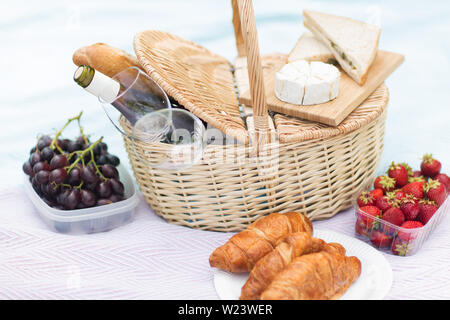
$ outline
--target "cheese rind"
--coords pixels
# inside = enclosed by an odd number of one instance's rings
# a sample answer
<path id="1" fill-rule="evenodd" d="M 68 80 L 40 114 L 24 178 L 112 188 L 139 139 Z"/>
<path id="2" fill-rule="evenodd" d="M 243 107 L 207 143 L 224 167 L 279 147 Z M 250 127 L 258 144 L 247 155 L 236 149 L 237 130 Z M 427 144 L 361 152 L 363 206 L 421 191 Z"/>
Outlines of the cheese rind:
<path id="1" fill-rule="evenodd" d="M 289 103 L 296 104 L 299 102 L 302 103 L 303 98 L 305 89 L 305 85 L 307 80 L 309 76 L 310 68 L 308 62 L 304 61 L 299 61 L 289 64 L 289 67 L 284 67 L 276 74 L 275 89 L 275 93 L 278 99 Z"/>
<path id="2" fill-rule="evenodd" d="M 274 90 L 277 98 L 285 102 L 298 105 L 309 105 L 325 103 L 337 97 L 339 92 L 340 80 L 340 72 L 335 66 L 321 62 L 314 61 L 310 63 L 304 60 L 299 60 L 285 65 L 282 69 L 275 74 L 275 79 Z"/>

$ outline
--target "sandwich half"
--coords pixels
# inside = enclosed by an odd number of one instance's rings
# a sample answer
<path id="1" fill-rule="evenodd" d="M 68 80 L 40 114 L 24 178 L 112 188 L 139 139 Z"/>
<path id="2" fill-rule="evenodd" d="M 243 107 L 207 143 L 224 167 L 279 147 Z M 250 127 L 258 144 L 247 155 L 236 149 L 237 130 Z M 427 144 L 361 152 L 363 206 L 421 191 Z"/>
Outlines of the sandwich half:
<path id="1" fill-rule="evenodd" d="M 303 33 L 292 50 L 288 56 L 287 64 L 298 60 L 317 61 L 328 63 L 335 60 L 334 56 L 324 43 L 318 40 L 311 32 L 307 31 Z"/>
<path id="2" fill-rule="evenodd" d="M 369 69 L 376 56 L 381 29 L 380 27 L 348 18 L 314 11 L 303 10 L 304 24 L 314 35 L 318 39 L 327 46 L 346 73 L 354 80 L 361 85 L 365 83 Z"/>

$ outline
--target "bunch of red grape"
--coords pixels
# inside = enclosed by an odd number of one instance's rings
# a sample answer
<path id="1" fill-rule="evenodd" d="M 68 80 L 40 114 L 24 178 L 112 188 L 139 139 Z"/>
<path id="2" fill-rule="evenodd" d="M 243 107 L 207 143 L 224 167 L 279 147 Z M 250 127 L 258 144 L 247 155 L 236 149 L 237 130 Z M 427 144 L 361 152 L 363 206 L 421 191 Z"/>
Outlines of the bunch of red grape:
<path id="1" fill-rule="evenodd" d="M 104 205 L 124 200 L 124 187 L 120 179 L 117 167 L 120 163 L 119 158 L 109 153 L 107 144 L 102 142 L 102 138 L 93 143 L 84 135 L 80 126 L 81 136 L 74 140 L 66 139 L 58 139 L 66 124 L 53 138 L 48 135 L 40 137 L 35 147 L 31 149 L 29 158 L 23 165 L 23 171 L 28 175 L 34 190 L 49 206 L 63 210 L 72 210 Z M 72 119 L 68 122 L 78 119 L 81 115 Z"/>

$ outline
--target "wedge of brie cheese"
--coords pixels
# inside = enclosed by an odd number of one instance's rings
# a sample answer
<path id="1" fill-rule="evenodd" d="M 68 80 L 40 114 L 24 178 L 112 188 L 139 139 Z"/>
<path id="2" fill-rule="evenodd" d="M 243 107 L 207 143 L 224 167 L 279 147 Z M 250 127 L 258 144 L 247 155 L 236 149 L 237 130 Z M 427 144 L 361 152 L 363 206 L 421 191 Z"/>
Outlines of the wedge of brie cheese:
<path id="1" fill-rule="evenodd" d="M 305 60 L 298 60 L 291 63 L 287 64 L 279 71 L 275 75 L 274 91 L 277 98 L 285 102 L 298 105 L 309 105 L 325 103 L 337 97 L 339 92 L 340 78 L 340 71 L 333 65 L 317 61 L 309 62 Z"/>

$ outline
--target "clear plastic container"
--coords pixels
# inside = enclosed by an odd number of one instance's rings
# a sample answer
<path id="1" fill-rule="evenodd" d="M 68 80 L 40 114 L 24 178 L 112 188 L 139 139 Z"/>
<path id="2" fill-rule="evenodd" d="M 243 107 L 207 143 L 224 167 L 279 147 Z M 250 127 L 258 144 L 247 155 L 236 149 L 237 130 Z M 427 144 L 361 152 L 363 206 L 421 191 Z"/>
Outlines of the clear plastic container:
<path id="1" fill-rule="evenodd" d="M 44 222 L 54 231 L 69 234 L 84 234 L 108 231 L 132 221 L 135 214 L 135 209 L 139 202 L 139 198 L 136 191 L 132 178 L 124 167 L 121 165 L 117 168 L 120 175 L 120 179 L 124 186 L 125 200 L 110 204 L 101 206 L 82 209 L 70 210 L 60 210 L 51 207 L 44 202 L 34 190 L 29 180 L 29 177 L 25 175 L 25 191 L 39 213 Z"/>
<path id="2" fill-rule="evenodd" d="M 450 211 L 450 197 L 447 195 L 446 201 L 442 204 L 427 223 L 423 227 L 412 229 L 402 228 L 376 217 L 371 216 L 359 208 L 357 202 L 357 198 L 364 190 L 368 191 L 373 189 L 373 185 L 374 179 L 371 184 L 366 184 L 355 193 L 353 204 L 355 208 L 356 221 L 355 224 L 355 236 L 363 241 L 384 252 L 401 256 L 407 256 L 412 255 L 419 251 L 423 244 L 438 225 L 446 214 Z M 371 238 L 375 232 L 381 232 L 388 236 L 389 240 L 379 245 L 372 243 Z"/>

